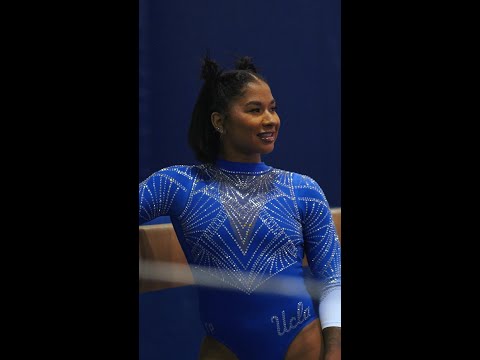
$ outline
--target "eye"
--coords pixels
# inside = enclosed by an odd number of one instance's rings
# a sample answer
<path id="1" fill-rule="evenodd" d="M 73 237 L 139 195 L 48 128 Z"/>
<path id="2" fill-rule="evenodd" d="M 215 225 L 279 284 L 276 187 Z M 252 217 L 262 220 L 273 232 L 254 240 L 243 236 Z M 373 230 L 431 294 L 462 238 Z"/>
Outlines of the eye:
<path id="1" fill-rule="evenodd" d="M 277 106 L 275 106 L 271 108 L 272 113 L 273 112 L 276 112 L 277 110 Z"/>
<path id="2" fill-rule="evenodd" d="M 255 108 L 250 110 L 247 112 L 258 113 L 260 112 L 260 109 L 259 108 Z"/>

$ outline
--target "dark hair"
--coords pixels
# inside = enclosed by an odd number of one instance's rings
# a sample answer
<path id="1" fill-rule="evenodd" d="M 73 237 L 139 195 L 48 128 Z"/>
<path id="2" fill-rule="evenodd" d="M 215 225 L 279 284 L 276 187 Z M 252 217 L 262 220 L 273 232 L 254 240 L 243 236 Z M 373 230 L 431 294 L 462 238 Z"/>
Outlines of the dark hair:
<path id="1" fill-rule="evenodd" d="M 211 122 L 211 114 L 216 111 L 226 116 L 231 101 L 238 97 L 243 95 L 245 86 L 249 83 L 259 81 L 267 82 L 262 76 L 258 74 L 251 57 L 245 56 L 237 59 L 234 70 L 225 71 L 219 68 L 218 64 L 207 55 L 203 59 L 201 71 L 201 77 L 204 81 L 193 110 L 188 136 L 189 144 L 194 151 L 198 160 L 205 163 L 212 163 L 216 160 L 220 145 L 219 134 L 214 128 Z"/>

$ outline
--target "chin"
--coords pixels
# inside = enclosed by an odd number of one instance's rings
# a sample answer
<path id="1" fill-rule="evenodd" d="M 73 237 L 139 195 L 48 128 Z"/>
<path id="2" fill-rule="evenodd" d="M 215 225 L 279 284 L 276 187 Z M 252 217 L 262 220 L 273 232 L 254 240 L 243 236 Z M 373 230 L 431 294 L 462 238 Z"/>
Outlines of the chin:
<path id="1" fill-rule="evenodd" d="M 269 147 L 271 148 L 265 149 L 261 149 L 263 150 L 259 152 L 263 155 L 265 155 L 270 153 L 274 150 L 274 146 L 273 145 Z"/>

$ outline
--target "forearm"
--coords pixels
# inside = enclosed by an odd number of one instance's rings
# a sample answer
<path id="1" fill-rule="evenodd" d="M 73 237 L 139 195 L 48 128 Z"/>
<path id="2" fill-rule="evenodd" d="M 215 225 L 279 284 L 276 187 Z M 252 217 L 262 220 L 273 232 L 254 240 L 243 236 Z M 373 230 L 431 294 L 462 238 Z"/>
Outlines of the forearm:
<path id="1" fill-rule="evenodd" d="M 341 327 L 327 327 L 322 330 L 324 345 L 324 360 L 341 360 Z"/>

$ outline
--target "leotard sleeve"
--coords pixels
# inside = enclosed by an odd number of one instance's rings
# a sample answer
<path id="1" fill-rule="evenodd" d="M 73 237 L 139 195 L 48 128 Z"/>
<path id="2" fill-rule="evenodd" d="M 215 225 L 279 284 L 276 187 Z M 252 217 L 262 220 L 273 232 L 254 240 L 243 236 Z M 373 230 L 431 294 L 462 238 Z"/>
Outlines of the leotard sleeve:
<path id="1" fill-rule="evenodd" d="M 161 216 L 179 216 L 184 210 L 188 195 L 191 189 L 192 179 L 192 166 L 180 166 L 178 165 L 165 168 L 154 173 L 139 184 L 139 225 Z"/>
<path id="2" fill-rule="evenodd" d="M 341 251 L 337 233 L 327 200 L 321 188 L 311 177 L 300 175 L 294 180 L 304 239 L 304 247 L 310 269 L 318 282 L 319 304 L 319 315 L 322 327 L 341 326 Z"/>

